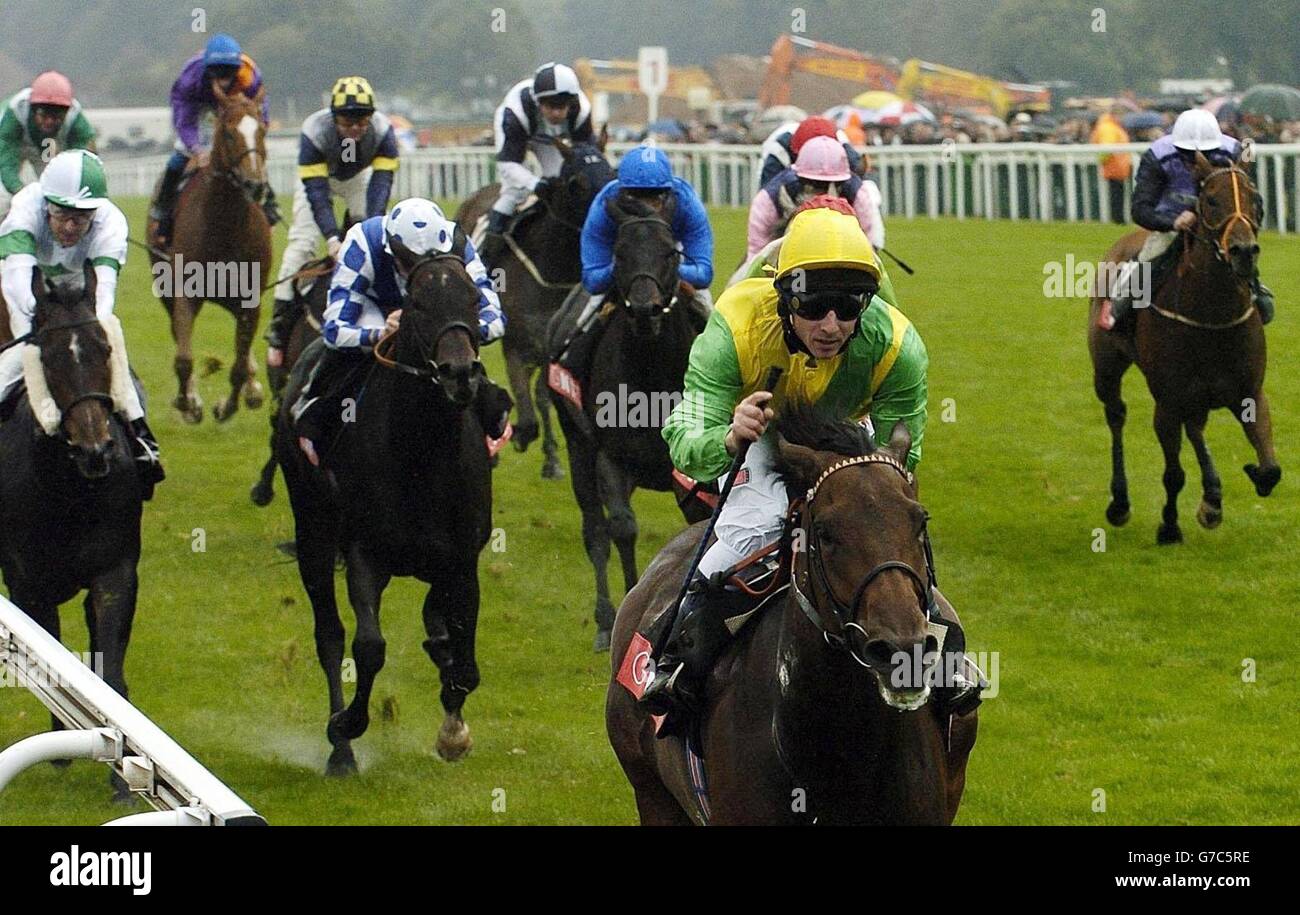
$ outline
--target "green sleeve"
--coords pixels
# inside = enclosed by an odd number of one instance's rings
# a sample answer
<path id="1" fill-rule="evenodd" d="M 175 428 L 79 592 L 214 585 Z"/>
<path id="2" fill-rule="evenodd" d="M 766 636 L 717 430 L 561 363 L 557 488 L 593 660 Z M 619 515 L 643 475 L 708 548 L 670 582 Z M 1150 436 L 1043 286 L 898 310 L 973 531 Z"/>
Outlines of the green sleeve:
<path id="1" fill-rule="evenodd" d="M 898 357 L 872 401 L 869 411 L 875 431 L 877 445 L 887 445 L 894 426 L 900 420 L 905 422 L 910 431 L 912 440 L 907 462 L 909 469 L 914 469 L 920 460 L 927 417 L 928 388 L 927 383 L 928 356 L 924 344 L 914 326 L 908 326 Z"/>
<path id="2" fill-rule="evenodd" d="M 23 128 L 7 104 L 0 120 L 0 182 L 10 194 L 16 194 L 23 186 L 19 170 L 21 165 L 20 151 L 23 133 Z"/>
<path id="3" fill-rule="evenodd" d="M 0 236 L 0 261 L 12 254 L 27 254 L 35 256 L 36 252 L 35 236 L 30 232 L 20 229 L 14 229 Z"/>
<path id="4" fill-rule="evenodd" d="M 732 459 L 724 446 L 735 406 L 740 400 L 742 381 L 736 350 L 730 327 L 720 313 L 715 310 L 704 330 L 693 344 L 685 377 L 683 399 L 673 410 L 661 432 L 668 445 L 673 464 L 684 473 L 699 481 L 713 481 L 725 473 Z"/>
<path id="5" fill-rule="evenodd" d="M 81 149 L 94 150 L 95 133 L 93 128 L 85 116 L 84 112 L 79 112 L 70 128 L 67 138 L 67 149 Z"/>

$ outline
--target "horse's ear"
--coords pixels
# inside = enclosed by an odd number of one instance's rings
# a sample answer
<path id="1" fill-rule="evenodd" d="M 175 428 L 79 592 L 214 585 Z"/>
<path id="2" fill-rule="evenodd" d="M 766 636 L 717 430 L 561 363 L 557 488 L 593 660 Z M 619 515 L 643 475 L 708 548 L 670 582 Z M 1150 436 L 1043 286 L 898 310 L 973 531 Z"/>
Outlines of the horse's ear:
<path id="1" fill-rule="evenodd" d="M 798 490 L 805 490 L 811 487 L 819 477 L 823 467 L 816 451 L 807 447 L 790 443 L 783 437 L 778 436 L 777 445 L 781 472 L 789 482 L 795 483 Z"/>
<path id="2" fill-rule="evenodd" d="M 37 311 L 43 308 L 48 302 L 48 292 L 46 287 L 44 275 L 39 266 L 34 265 L 32 268 L 31 281 L 31 291 L 36 304 Z"/>
<path id="3" fill-rule="evenodd" d="M 627 214 L 620 205 L 618 200 L 619 194 L 610 194 L 605 203 L 605 210 L 607 215 L 613 220 L 616 225 L 621 225 L 628 218 Z"/>
<path id="4" fill-rule="evenodd" d="M 563 139 L 558 137 L 554 139 L 554 146 L 560 153 L 566 163 L 572 163 L 574 156 L 574 152 L 572 147 Z"/>
<path id="5" fill-rule="evenodd" d="M 264 82 L 259 88 L 253 99 L 254 104 L 260 108 L 265 99 L 267 91 L 267 87 Z"/>
<path id="6" fill-rule="evenodd" d="M 911 447 L 912 441 L 910 430 L 904 421 L 899 420 L 892 430 L 887 450 L 899 461 L 906 464 Z"/>
<path id="7" fill-rule="evenodd" d="M 608 141 L 608 123 L 602 125 L 596 144 L 601 153 L 604 155 Z"/>
<path id="8" fill-rule="evenodd" d="M 669 191 L 660 215 L 665 222 L 671 223 L 675 214 L 677 203 L 677 197 L 675 193 Z"/>
<path id="9" fill-rule="evenodd" d="M 228 103 L 229 97 L 218 81 L 214 80 L 211 83 L 214 96 L 219 105 L 223 106 Z"/>
<path id="10" fill-rule="evenodd" d="M 1203 155 L 1201 151 L 1197 150 L 1194 157 L 1193 168 L 1194 174 L 1198 182 L 1203 181 L 1214 169 L 1212 163 Z"/>

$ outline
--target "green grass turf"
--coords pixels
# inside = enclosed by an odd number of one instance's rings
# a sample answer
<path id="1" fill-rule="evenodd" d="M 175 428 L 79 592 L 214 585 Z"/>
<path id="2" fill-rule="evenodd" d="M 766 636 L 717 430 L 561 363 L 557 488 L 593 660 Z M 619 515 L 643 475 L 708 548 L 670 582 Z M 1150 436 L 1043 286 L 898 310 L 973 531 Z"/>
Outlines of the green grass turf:
<path id="1" fill-rule="evenodd" d="M 1185 545 L 1157 549 L 1153 537 L 1163 496 L 1148 393 L 1135 370 L 1127 380 L 1133 521 L 1121 531 L 1105 527 L 1109 439 L 1091 387 L 1084 335 L 1086 300 L 1043 298 L 1043 263 L 1100 256 L 1117 234 L 1112 227 L 893 219 L 888 244 L 918 269 L 914 278 L 893 271 L 903 305 L 927 341 L 931 363 L 931 418 L 921 472 L 942 586 L 964 617 L 972 650 L 998 652 L 998 695 L 986 702 L 958 823 L 1293 823 L 1300 819 L 1300 764 L 1294 751 L 1297 572 L 1294 557 L 1297 481 L 1289 475 L 1269 500 L 1258 499 L 1239 467 L 1254 457 L 1232 417 L 1216 413 L 1207 435 L 1224 479 L 1224 525 L 1207 533 L 1192 520 L 1200 487 L 1190 449 L 1183 450 L 1190 482 L 1182 497 Z M 293 529 L 282 483 L 270 508 L 254 509 L 246 494 L 265 455 L 266 411 L 242 412 L 226 425 L 185 426 L 173 410 L 172 344 L 141 253 L 133 248 L 118 298 L 134 365 L 146 382 L 170 477 L 145 511 L 140 600 L 127 668 L 134 702 L 273 823 L 628 823 L 636 820 L 632 797 L 605 737 L 602 712 L 610 658 L 591 653 L 593 588 L 569 483 L 540 480 L 540 450 L 505 454 L 495 480 L 495 520 L 507 537 L 504 553 L 483 552 L 479 656 L 484 680 L 465 708 L 476 746 L 461 764 L 444 764 L 431 753 L 440 713 L 436 673 L 422 650 L 418 584 L 397 580 L 385 595 L 386 666 L 377 683 L 372 729 L 355 744 L 362 772 L 348 781 L 324 778 L 326 691 L 314 654 L 310 612 L 294 566 L 272 548 Z M 1280 317 L 1269 331 L 1274 357 L 1268 379 L 1281 462 L 1294 458 L 1300 382 L 1289 355 L 1300 345 L 1300 239 L 1265 236 L 1262 267 L 1280 302 Z M 44 765 L 23 775 L 0 796 L 0 823 L 93 824 L 123 813 L 108 802 L 105 767 L 81 761 L 63 772 Z M 642 566 L 682 523 L 667 494 L 637 495 Z M 25 690 L 0 692 L 0 747 L 46 727 L 43 709 Z M 234 322 L 210 304 L 197 322 L 196 359 L 230 360 Z M 719 292 L 744 243 L 744 213 L 715 211 Z M 80 605 L 67 606 L 62 621 L 71 648 L 86 649 Z M 226 391 L 225 368 L 198 384 L 209 406 Z M 127 200 L 133 232 L 142 235 L 144 202 Z M 493 377 L 504 377 L 498 347 L 486 356 Z M 206 531 L 207 552 L 190 550 L 195 528 Z M 1243 659 L 1255 660 L 1257 681 L 1242 682 Z M 1098 527 L 1105 528 L 1106 552 L 1092 550 Z M 1096 790 L 1105 791 L 1105 813 L 1094 812 Z"/>

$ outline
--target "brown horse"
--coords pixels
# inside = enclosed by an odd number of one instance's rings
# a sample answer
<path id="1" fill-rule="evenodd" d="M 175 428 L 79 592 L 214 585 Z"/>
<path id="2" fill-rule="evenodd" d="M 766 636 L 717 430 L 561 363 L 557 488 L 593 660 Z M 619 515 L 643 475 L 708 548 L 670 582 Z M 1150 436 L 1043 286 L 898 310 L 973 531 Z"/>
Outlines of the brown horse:
<path id="1" fill-rule="evenodd" d="M 900 422 L 887 448 L 875 449 L 869 438 L 840 425 L 808 436 L 786 417 L 782 434 L 817 446 L 779 443 L 788 488 L 811 496 L 792 508 L 792 533 L 785 546 L 794 586 L 772 597 L 770 605 L 740 633 L 710 673 L 696 756 L 677 738 L 656 739 L 652 720 L 619 680 L 628 650 L 647 612 L 657 612 L 673 601 L 704 525 L 683 531 L 660 552 L 620 608 L 613 636 L 613 678 L 607 691 L 606 722 L 611 743 L 633 788 L 642 824 L 947 824 L 955 817 L 964 787 L 966 762 L 976 738 L 978 711 L 943 721 L 930 703 L 930 686 L 896 679 L 899 657 L 934 649 L 926 622 L 926 556 L 921 538 L 927 518 L 905 464 L 911 436 Z M 854 594 L 852 607 L 839 600 Z"/>
<path id="2" fill-rule="evenodd" d="M 1209 530 L 1222 522 L 1222 486 L 1203 435 L 1210 409 L 1225 408 L 1234 412 L 1260 462 L 1243 467 L 1260 497 L 1269 495 L 1282 476 L 1273 449 L 1269 404 L 1263 388 L 1266 362 L 1265 338 L 1260 318 L 1252 304 L 1249 286 L 1259 252 L 1257 194 L 1247 174 L 1238 167 L 1217 168 L 1198 153 L 1194 167 L 1198 188 L 1196 229 L 1179 239 L 1184 248 L 1174 276 L 1157 292 L 1151 307 L 1137 309 L 1135 335 L 1127 336 L 1097 328 L 1096 319 L 1108 289 L 1100 284 L 1091 304 L 1088 343 L 1094 369 L 1094 391 L 1103 404 L 1112 439 L 1111 501 L 1105 513 L 1112 526 L 1124 525 L 1131 515 L 1123 452 L 1123 429 L 1127 408 L 1121 396 L 1121 379 L 1130 365 L 1137 362 L 1155 401 L 1154 427 L 1164 455 L 1166 502 L 1157 535 L 1159 545 L 1181 542 L 1176 500 L 1186 478 L 1179 459 L 1184 429 L 1201 467 L 1203 495 L 1196 520 Z M 1124 237 L 1107 253 L 1106 260 L 1117 264 L 1135 258 L 1148 233 L 1139 230 Z"/>
<path id="3" fill-rule="evenodd" d="M 194 169 L 178 200 L 171 247 L 167 252 L 150 252 L 156 292 L 167 309 L 176 346 L 175 368 L 180 390 L 172 403 L 189 423 L 198 423 L 204 415 L 193 377 L 192 337 L 195 319 L 204 301 L 213 301 L 232 313 L 236 323 L 234 360 L 230 372 L 231 394 L 212 409 L 217 421 L 226 421 L 237 411 L 241 394 L 248 408 L 259 408 L 264 397 L 250 350 L 259 319 L 262 282 L 271 269 L 271 232 L 259 201 L 266 188 L 265 124 L 260 115 L 265 86 L 252 100 L 242 93 L 226 94 L 214 87 L 219 106 L 209 164 Z M 170 284 L 159 286 L 159 276 L 170 276 Z"/>

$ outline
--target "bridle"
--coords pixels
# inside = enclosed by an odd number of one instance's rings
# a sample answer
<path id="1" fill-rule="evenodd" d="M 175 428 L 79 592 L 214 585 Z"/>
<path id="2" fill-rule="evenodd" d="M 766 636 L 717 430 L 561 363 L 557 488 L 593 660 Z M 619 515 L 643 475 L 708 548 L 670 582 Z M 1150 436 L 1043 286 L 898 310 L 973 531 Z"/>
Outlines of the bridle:
<path id="1" fill-rule="evenodd" d="M 872 583 L 887 572 L 896 571 L 911 579 L 917 590 L 918 601 L 924 618 L 928 621 L 938 618 L 931 599 L 936 584 L 928 532 L 922 534 L 926 560 L 925 575 L 903 560 L 887 560 L 876 565 L 865 574 L 847 604 L 837 597 L 829 582 L 812 512 L 813 505 L 818 489 L 832 474 L 849 467 L 871 464 L 883 465 L 897 472 L 912 487 L 915 476 L 899 461 L 882 451 L 869 454 L 844 459 L 825 469 L 801 501 L 791 506 L 790 523 L 807 531 L 807 561 L 805 567 L 808 592 L 824 594 L 830 603 L 836 628 L 829 629 L 816 605 L 799 585 L 798 572 L 792 564 L 790 582 L 797 602 L 806 616 L 821 631 L 826 642 L 844 650 L 860 666 L 870 669 L 872 665 L 861 654 L 859 648 L 867 642 L 866 632 L 854 618 L 854 612 Z"/>
<path id="2" fill-rule="evenodd" d="M 45 336 L 56 331 L 70 330 L 99 323 L 98 317 L 93 316 L 79 320 L 43 327 L 38 330 L 30 331 L 5 345 L 4 349 L 28 342 L 33 342 L 39 349 L 42 345 L 42 341 Z M 61 408 L 61 413 L 65 416 L 81 403 L 90 400 L 101 402 L 112 412 L 114 402 L 110 393 L 92 390 L 77 395 L 65 407 Z"/>
<path id="3" fill-rule="evenodd" d="M 1226 166 L 1212 171 L 1201 180 L 1199 187 L 1203 190 L 1210 180 L 1227 173 L 1231 176 L 1233 199 L 1233 210 L 1217 224 L 1211 224 L 1205 219 L 1203 211 L 1204 197 L 1198 194 L 1196 207 L 1197 229 L 1193 234 L 1195 238 L 1208 244 L 1218 260 L 1226 264 L 1230 264 L 1230 257 L 1227 250 L 1227 241 L 1229 233 L 1238 222 L 1243 223 L 1255 234 L 1259 231 L 1259 221 L 1251 215 L 1247 215 L 1242 206 L 1242 180 L 1250 187 L 1249 177 L 1240 169 L 1235 166 Z"/>
<path id="4" fill-rule="evenodd" d="M 260 203 L 270 186 L 269 181 L 256 181 L 241 176 L 238 167 L 245 157 L 255 154 L 258 150 L 245 144 L 243 149 L 235 157 L 233 161 L 220 167 L 210 163 L 211 170 L 214 175 L 221 178 L 238 189 L 253 203 Z M 227 127 L 222 121 L 222 128 Z"/>
<path id="5" fill-rule="evenodd" d="M 396 333 L 380 341 L 373 349 L 373 355 L 377 363 L 386 368 L 427 380 L 438 386 L 442 384 L 441 374 L 432 358 L 426 359 L 430 367 L 416 366 L 401 362 L 380 350 L 385 344 L 395 345 Z M 463 264 L 456 255 L 449 253 L 438 253 L 421 258 L 409 271 L 406 280 L 409 289 L 419 272 L 431 268 L 440 262 L 453 262 L 463 268 Z M 451 321 L 439 330 L 434 343 L 448 332 L 457 329 L 463 329 L 469 336 L 476 357 L 473 364 L 475 373 L 485 374 L 485 369 L 478 357 L 478 337 L 476 329 L 471 328 L 465 321 Z M 431 353 L 432 349 L 413 321 L 399 324 L 398 333 L 410 333 L 420 353 Z"/>

